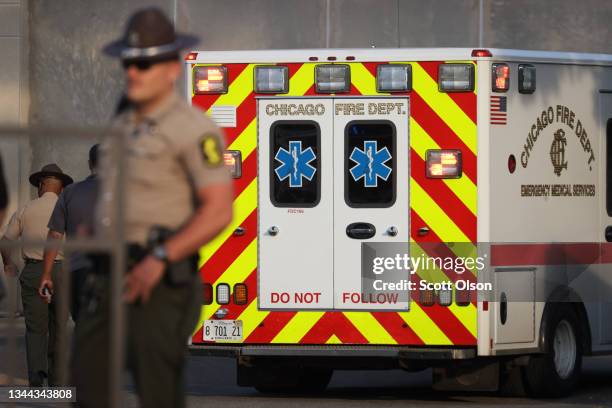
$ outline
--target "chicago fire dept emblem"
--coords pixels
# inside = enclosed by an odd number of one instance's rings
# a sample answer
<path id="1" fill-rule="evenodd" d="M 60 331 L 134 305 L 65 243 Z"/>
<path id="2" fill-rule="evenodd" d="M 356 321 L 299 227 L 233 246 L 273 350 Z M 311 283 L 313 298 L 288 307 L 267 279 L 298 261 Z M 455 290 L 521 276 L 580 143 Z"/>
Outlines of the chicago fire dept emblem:
<path id="1" fill-rule="evenodd" d="M 567 144 L 567 139 L 566 139 L 564 130 L 560 129 L 555 132 L 553 141 L 550 150 L 550 156 L 554 170 L 554 173 L 558 176 L 560 176 L 563 169 L 567 169 L 568 162 L 565 159 L 565 148 Z"/>

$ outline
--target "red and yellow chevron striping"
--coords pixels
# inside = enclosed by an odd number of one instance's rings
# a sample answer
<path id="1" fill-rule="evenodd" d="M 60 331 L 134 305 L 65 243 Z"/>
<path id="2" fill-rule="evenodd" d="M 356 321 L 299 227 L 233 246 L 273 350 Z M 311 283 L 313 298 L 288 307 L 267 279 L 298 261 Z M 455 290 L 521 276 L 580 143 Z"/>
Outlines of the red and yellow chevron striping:
<path id="1" fill-rule="evenodd" d="M 210 284 L 246 282 L 250 303 L 239 306 L 232 303 L 223 306 L 228 312 L 227 318 L 243 320 L 244 344 L 383 344 L 422 345 L 474 345 L 476 341 L 476 303 L 463 307 L 424 306 L 413 300 L 409 312 L 271 311 L 258 310 L 257 293 L 257 125 L 256 100 L 252 82 L 255 64 L 224 64 L 228 67 L 229 91 L 223 95 L 192 95 L 192 103 L 205 111 L 214 106 L 229 105 L 237 108 L 237 123 L 235 128 L 224 128 L 228 149 L 241 150 L 243 158 L 243 175 L 235 180 L 234 221 L 201 251 L 201 278 Z M 406 215 L 410 220 L 412 243 L 426 253 L 426 242 L 476 242 L 477 190 L 477 168 L 476 93 L 439 93 L 437 82 L 439 61 L 422 62 L 402 62 L 412 66 L 413 90 L 405 95 L 410 99 L 410 152 L 411 173 L 410 186 L 410 208 Z M 461 149 L 464 176 L 458 179 L 433 180 L 425 178 L 425 156 L 427 149 Z M 351 95 L 387 95 L 376 91 L 375 78 L 378 62 L 351 63 Z M 314 63 L 284 64 L 289 67 L 290 93 L 282 96 L 316 96 L 314 85 Z M 210 319 L 221 305 L 214 304 L 202 307 L 200 321 Z M 441 270 L 427 276 L 428 280 L 445 280 L 449 277 Z M 202 343 L 202 327 L 193 335 L 193 343 Z M 243 236 L 234 236 L 233 232 L 240 225 L 246 230 Z M 426 236 L 419 236 L 418 229 L 428 227 L 432 232 Z M 469 279 L 475 280 L 474 274 L 468 274 Z M 418 280 L 424 278 L 416 275 L 412 278 Z"/>

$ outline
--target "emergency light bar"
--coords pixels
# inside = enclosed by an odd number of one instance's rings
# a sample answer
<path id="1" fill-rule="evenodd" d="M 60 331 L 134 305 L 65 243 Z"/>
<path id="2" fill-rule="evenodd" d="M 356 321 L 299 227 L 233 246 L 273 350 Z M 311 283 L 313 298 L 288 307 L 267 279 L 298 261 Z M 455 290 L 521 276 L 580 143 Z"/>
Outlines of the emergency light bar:
<path id="1" fill-rule="evenodd" d="M 411 65 L 389 64 L 382 64 L 377 66 L 377 92 L 405 92 L 411 90 Z"/>
<path id="2" fill-rule="evenodd" d="M 237 150 L 227 150 L 224 154 L 224 161 L 225 165 L 229 167 L 231 172 L 232 178 L 240 178 L 242 174 L 242 164 L 241 151 Z"/>
<path id="3" fill-rule="evenodd" d="M 508 91 L 509 87 L 509 66 L 504 63 L 493 63 L 492 66 L 492 90 L 495 92 L 504 92 Z"/>
<path id="4" fill-rule="evenodd" d="M 227 83 L 227 69 L 223 66 L 195 66 L 193 72 L 193 90 L 195 95 L 204 94 L 220 94 L 227 93 L 228 88 Z"/>
<path id="5" fill-rule="evenodd" d="M 284 66 L 255 66 L 255 93 L 266 93 L 283 94 L 288 92 L 288 67 Z"/>
<path id="6" fill-rule="evenodd" d="M 519 69 L 518 75 L 519 91 L 520 93 L 529 94 L 534 92 L 536 88 L 536 70 L 535 66 L 526 64 L 519 64 L 518 71 Z"/>
<path id="7" fill-rule="evenodd" d="M 427 150 L 426 155 L 426 174 L 427 178 L 460 178 L 462 174 L 462 169 L 461 150 Z"/>
<path id="8" fill-rule="evenodd" d="M 457 92 L 474 91 L 474 68 L 473 64 L 464 64 L 454 63 L 452 64 L 439 64 L 438 80 L 439 90 L 441 92 Z"/>
<path id="9" fill-rule="evenodd" d="M 315 71 L 315 85 L 317 93 L 345 93 L 350 91 L 350 69 L 348 65 L 343 65 L 338 64 L 334 65 L 317 65 Z"/>

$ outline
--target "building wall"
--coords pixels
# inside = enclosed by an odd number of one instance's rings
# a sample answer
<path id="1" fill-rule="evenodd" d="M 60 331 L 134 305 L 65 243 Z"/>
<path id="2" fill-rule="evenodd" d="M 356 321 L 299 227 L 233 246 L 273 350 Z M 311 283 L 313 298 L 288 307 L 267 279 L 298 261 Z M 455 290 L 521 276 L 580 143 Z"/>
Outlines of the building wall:
<path id="1" fill-rule="evenodd" d="M 3 56 L 2 63 L 11 65 L 9 70 L 0 72 L 0 84 L 10 92 L 0 94 L 0 118 L 25 117 L 28 124 L 40 126 L 103 126 L 111 116 L 120 93 L 121 71 L 118 63 L 98 52 L 104 43 L 120 35 L 129 14 L 138 8 L 150 5 L 160 6 L 175 20 L 179 29 L 197 33 L 202 39 L 197 48 L 202 50 L 349 47 L 386 47 L 479 46 L 479 0 L 281 0 L 104 0 L 0 0 L 0 50 Z M 612 53 L 612 0 L 556 0 L 544 1 L 522 0 L 484 0 L 484 47 L 499 47 Z M 93 140 L 48 138 L 41 134 L 31 139 L 31 160 L 25 172 L 54 161 L 77 179 L 86 175 L 86 153 Z M 21 38 L 13 38 L 18 30 L 15 8 L 24 10 L 23 4 L 27 4 L 29 42 L 24 52 L 30 57 L 27 66 L 18 64 Z M 14 100 L 31 100 L 25 113 L 16 114 Z M 24 75 L 29 77 L 29 89 L 19 91 L 18 83 Z"/>

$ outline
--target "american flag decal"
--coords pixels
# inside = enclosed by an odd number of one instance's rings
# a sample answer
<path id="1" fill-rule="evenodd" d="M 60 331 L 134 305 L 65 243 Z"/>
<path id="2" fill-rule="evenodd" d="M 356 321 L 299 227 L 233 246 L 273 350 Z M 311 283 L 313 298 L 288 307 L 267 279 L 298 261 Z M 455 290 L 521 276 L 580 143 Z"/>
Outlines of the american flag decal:
<path id="1" fill-rule="evenodd" d="M 507 125 L 507 96 L 490 96 L 490 123 L 494 125 Z"/>

